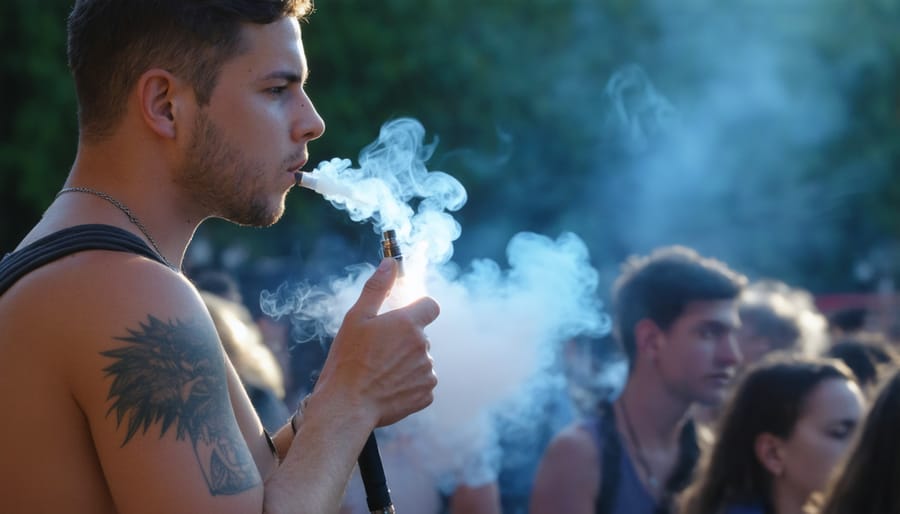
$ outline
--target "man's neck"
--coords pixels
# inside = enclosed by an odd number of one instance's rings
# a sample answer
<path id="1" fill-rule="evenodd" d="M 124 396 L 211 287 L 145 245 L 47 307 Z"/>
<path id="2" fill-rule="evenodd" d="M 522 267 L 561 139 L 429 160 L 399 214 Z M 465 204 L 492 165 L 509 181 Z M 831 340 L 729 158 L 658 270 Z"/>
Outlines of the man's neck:
<path id="1" fill-rule="evenodd" d="M 159 169 L 152 169 L 152 159 L 140 159 L 113 145 L 105 145 L 111 148 L 103 152 L 104 147 L 94 148 L 81 148 L 66 183 L 66 187 L 80 187 L 98 191 L 113 198 L 134 216 L 157 243 L 162 254 L 176 269 L 180 268 L 186 248 L 201 220 L 184 211 L 166 173 Z M 139 234 L 143 231 L 127 218 L 121 209 L 98 197 L 85 198 L 92 195 L 65 195 L 48 210 L 47 221 L 69 225 L 73 222 L 102 222 L 116 225 Z M 147 169 L 137 169 L 140 165 Z"/>
<path id="2" fill-rule="evenodd" d="M 663 385 L 657 377 L 651 377 L 633 372 L 618 400 L 619 406 L 627 417 L 632 429 L 640 440 L 641 446 L 647 451 L 664 450 L 678 445 L 678 439 L 689 408 L 691 404 L 675 395 Z"/>

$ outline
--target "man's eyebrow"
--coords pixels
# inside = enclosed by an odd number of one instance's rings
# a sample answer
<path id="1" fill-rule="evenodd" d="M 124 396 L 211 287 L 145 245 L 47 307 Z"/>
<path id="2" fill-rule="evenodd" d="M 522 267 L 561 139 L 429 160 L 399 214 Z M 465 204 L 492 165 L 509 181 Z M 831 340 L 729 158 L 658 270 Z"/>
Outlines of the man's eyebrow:
<path id="1" fill-rule="evenodd" d="M 293 71 L 280 70 L 274 71 L 264 76 L 262 80 L 281 79 L 291 83 L 305 83 L 308 76 L 308 71 L 303 76 Z"/>
<path id="2" fill-rule="evenodd" d="M 740 327 L 740 324 L 736 324 L 719 320 L 707 319 L 709 320 L 703 320 L 700 324 L 701 327 L 707 328 L 711 328 L 719 330 L 723 330 L 736 329 Z"/>

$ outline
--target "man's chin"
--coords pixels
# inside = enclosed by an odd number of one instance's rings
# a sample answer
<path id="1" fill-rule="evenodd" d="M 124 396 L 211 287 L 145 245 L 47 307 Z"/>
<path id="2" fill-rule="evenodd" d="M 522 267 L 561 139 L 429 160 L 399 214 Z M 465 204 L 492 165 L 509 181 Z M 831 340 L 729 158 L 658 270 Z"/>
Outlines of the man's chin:
<path id="1" fill-rule="evenodd" d="M 724 402 L 727 394 L 726 389 L 706 392 L 698 396 L 696 400 L 697 403 L 706 407 L 718 407 Z"/>
<path id="2" fill-rule="evenodd" d="M 250 224 L 253 226 L 259 228 L 266 228 L 272 226 L 279 221 L 283 216 L 285 211 L 282 205 L 282 208 L 278 210 L 273 212 L 269 215 L 265 217 L 257 219 L 256 223 Z"/>
<path id="3" fill-rule="evenodd" d="M 270 227 L 280 220 L 283 216 L 285 211 L 284 203 L 282 200 L 276 208 L 266 209 L 257 209 L 250 212 L 244 212 L 237 215 L 224 215 L 219 217 L 238 225 L 247 227 L 262 228 Z"/>

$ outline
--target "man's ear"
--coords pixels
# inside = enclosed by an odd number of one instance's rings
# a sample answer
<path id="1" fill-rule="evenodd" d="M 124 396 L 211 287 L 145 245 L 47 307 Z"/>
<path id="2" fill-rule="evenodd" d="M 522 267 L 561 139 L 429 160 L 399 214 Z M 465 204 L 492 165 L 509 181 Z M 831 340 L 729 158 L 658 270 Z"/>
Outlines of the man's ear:
<path id="1" fill-rule="evenodd" d="M 762 433 L 757 436 L 754 442 L 754 452 L 757 459 L 763 467 L 776 477 L 780 476 L 784 471 L 783 443 L 782 439 L 770 433 Z"/>
<path id="2" fill-rule="evenodd" d="M 160 137 L 172 139 L 176 136 L 176 123 L 178 110 L 187 106 L 182 105 L 186 100 L 183 94 L 185 84 L 167 71 L 160 69 L 152 69 L 145 72 L 138 80 L 137 89 L 141 117 L 146 125 Z"/>
<path id="3" fill-rule="evenodd" d="M 634 329 L 636 349 L 638 355 L 645 355 L 652 358 L 657 356 L 662 347 L 664 340 L 662 331 L 654 321 L 648 318 L 644 318 L 637 323 Z"/>

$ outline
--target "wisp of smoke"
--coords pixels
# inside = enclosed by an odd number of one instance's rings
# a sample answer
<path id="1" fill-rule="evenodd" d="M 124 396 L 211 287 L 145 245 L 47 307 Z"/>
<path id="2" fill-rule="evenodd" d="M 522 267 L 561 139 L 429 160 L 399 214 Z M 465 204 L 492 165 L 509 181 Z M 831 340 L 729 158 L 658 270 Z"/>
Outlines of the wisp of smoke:
<path id="1" fill-rule="evenodd" d="M 312 172 L 320 181 L 319 193 L 358 221 L 371 220 L 377 232 L 394 229 L 404 253 L 405 280 L 422 283 L 426 292 L 441 304 L 441 316 L 426 329 L 439 380 L 432 406 L 390 428 L 390 434 L 408 442 L 437 478 L 451 476 L 455 482 L 475 484 L 495 479 L 496 466 L 495 436 L 490 418 L 492 408 L 526 390 L 525 384 L 548 378 L 558 343 L 584 333 L 602 334 L 608 330 L 608 322 L 597 297 L 598 275 L 590 263 L 587 247 L 574 233 L 565 233 L 554 239 L 534 233 L 518 233 L 507 245 L 508 268 L 489 259 L 478 259 L 463 268 L 450 261 L 453 242 L 460 234 L 459 224 L 447 213 L 461 207 L 466 199 L 464 187 L 450 175 L 424 167 L 435 146 L 422 144 L 425 129 L 414 119 L 401 119 L 384 124 L 378 140 L 361 151 L 359 169 L 343 158 L 325 162 Z M 322 286 L 283 287 L 275 293 L 262 293 L 262 308 L 270 316 L 286 316 L 317 327 L 318 335 L 326 338 L 335 334 L 347 309 L 353 304 L 374 267 L 367 263 L 348 268 L 345 276 L 337 277 Z M 401 304 L 389 298 L 385 310 Z"/>
<path id="2" fill-rule="evenodd" d="M 312 172 L 325 187 L 321 192 L 335 207 L 346 210 L 353 221 L 371 220 L 377 232 L 395 230 L 399 244 L 429 263 L 445 263 L 452 255 L 452 243 L 460 234 L 460 226 L 446 211 L 457 211 L 467 200 L 466 191 L 456 179 L 441 171 L 429 171 L 424 164 L 432 155 L 437 142 L 423 145 L 424 129 L 417 120 L 402 118 L 387 123 L 382 127 L 378 139 L 360 152 L 358 168 L 352 168 L 350 160 L 337 158 L 322 163 Z M 410 204 L 411 200 L 419 203 L 415 211 Z"/>

